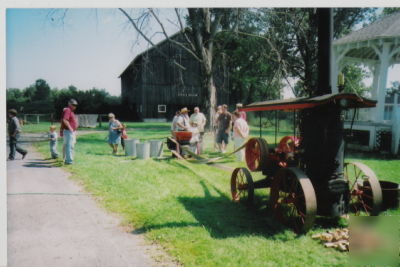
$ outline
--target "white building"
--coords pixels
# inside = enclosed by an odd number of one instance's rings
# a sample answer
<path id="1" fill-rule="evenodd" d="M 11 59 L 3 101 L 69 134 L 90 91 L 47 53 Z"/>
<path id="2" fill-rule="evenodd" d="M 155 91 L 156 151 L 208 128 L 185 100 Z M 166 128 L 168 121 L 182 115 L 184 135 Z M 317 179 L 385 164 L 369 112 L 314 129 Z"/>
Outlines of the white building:
<path id="1" fill-rule="evenodd" d="M 388 68 L 396 64 L 400 64 L 400 13 L 396 13 L 375 22 L 361 29 L 339 39 L 333 42 L 333 68 L 332 73 L 333 77 L 337 77 L 338 73 L 348 64 L 357 63 L 361 63 L 368 67 L 373 75 L 373 79 L 371 95 L 372 99 L 378 100 L 377 107 L 366 110 L 361 110 L 357 120 L 354 122 L 353 129 L 367 137 L 367 142 L 363 144 L 365 148 L 371 150 L 379 149 L 382 135 L 380 132 L 385 131 L 391 134 L 391 152 L 396 155 L 399 151 L 400 127 L 400 96 L 389 98 L 386 94 L 386 90 L 388 75 Z M 344 124 L 346 128 L 350 128 L 350 121 Z M 337 86 L 332 92 L 338 92 Z"/>

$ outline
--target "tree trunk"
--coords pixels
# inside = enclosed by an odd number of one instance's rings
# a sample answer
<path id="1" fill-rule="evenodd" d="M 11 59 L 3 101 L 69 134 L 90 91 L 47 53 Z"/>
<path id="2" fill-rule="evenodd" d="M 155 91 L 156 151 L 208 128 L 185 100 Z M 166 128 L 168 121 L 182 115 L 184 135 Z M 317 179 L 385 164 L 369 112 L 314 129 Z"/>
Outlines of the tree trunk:
<path id="1" fill-rule="evenodd" d="M 215 86 L 212 71 L 212 59 L 209 57 L 204 57 L 207 59 L 202 62 L 203 76 L 204 77 L 203 82 L 203 99 L 205 106 L 205 110 L 207 110 L 207 119 L 209 123 L 209 128 L 210 132 L 213 129 L 214 125 L 215 115 L 215 111 L 217 100 L 217 89 Z M 207 51 L 206 54 L 210 53 L 210 51 Z"/>
<path id="2" fill-rule="evenodd" d="M 212 75 L 207 80 L 207 86 L 209 98 L 210 99 L 209 104 L 208 110 L 209 124 L 209 129 L 211 132 L 213 128 L 214 128 L 216 104 L 217 99 L 216 98 L 216 87 L 215 87 Z"/>

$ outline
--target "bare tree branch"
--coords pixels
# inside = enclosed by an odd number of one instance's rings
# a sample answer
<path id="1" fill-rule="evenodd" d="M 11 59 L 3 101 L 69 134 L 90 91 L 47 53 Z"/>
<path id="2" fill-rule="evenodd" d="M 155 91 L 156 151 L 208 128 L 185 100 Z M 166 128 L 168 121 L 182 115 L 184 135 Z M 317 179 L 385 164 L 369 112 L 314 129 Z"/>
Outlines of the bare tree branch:
<path id="1" fill-rule="evenodd" d="M 157 52 L 162 55 L 167 59 L 171 58 L 159 49 L 157 47 L 139 28 L 135 22 L 132 18 L 124 9 L 120 8 L 118 8 L 127 18 L 138 33 L 150 44 L 154 47 L 155 47 Z M 177 63 L 173 58 L 172 63 L 176 65 L 184 70 L 186 70 L 186 68 L 178 63 Z"/>
<path id="2" fill-rule="evenodd" d="M 168 41 L 180 47 L 185 50 L 185 51 L 189 53 L 197 60 L 201 62 L 202 61 L 193 51 L 189 49 L 181 43 L 174 40 L 170 38 L 166 32 L 165 28 L 163 24 L 158 17 L 154 12 L 153 9 L 150 8 L 149 10 L 150 12 L 156 20 L 160 26 L 164 34 L 164 35 Z"/>
<path id="3" fill-rule="evenodd" d="M 180 14 L 179 13 L 177 8 L 174 9 L 178 19 L 181 30 L 182 33 L 188 43 L 191 47 L 192 51 L 196 51 L 195 45 L 193 43 L 187 35 L 186 32 L 185 27 L 184 29 Z"/>

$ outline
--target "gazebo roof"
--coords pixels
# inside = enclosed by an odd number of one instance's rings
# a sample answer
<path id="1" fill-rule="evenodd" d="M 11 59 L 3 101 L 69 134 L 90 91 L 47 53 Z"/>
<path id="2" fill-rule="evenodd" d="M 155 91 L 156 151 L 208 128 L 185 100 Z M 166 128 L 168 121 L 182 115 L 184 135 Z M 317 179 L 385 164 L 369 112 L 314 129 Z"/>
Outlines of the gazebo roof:
<path id="1" fill-rule="evenodd" d="M 393 14 L 375 22 L 357 31 L 351 33 L 333 42 L 335 46 L 340 45 L 353 43 L 372 40 L 379 39 L 388 39 L 393 38 L 400 37 L 400 12 L 398 12 Z"/>

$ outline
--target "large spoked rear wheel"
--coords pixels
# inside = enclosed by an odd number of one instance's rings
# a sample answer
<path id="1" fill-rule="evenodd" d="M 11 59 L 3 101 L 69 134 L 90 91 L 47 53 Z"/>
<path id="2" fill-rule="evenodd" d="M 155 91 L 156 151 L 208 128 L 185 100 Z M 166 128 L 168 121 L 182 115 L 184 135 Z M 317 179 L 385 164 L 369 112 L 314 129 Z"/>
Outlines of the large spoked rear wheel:
<path id="1" fill-rule="evenodd" d="M 345 178 L 348 182 L 349 186 L 349 211 L 357 215 L 378 215 L 381 209 L 382 201 L 382 190 L 379 182 L 375 174 L 369 167 L 362 163 L 356 162 L 349 163 L 345 163 L 344 170 L 344 174 Z"/>
<path id="2" fill-rule="evenodd" d="M 236 168 L 233 172 L 231 178 L 231 193 L 233 201 L 238 202 L 244 202 L 250 205 L 253 204 L 254 196 L 254 185 L 252 177 L 249 171 L 245 168 Z"/>
<path id="3" fill-rule="evenodd" d="M 262 138 L 251 138 L 247 143 L 245 147 L 245 157 L 248 168 L 252 171 L 260 171 L 267 166 L 268 154 L 268 145 L 266 140 Z"/>
<path id="4" fill-rule="evenodd" d="M 285 225 L 293 229 L 298 234 L 307 232 L 313 225 L 317 210 L 317 205 L 315 191 L 309 178 L 298 168 L 281 168 L 275 175 L 271 185 L 270 204 L 275 218 Z"/>

